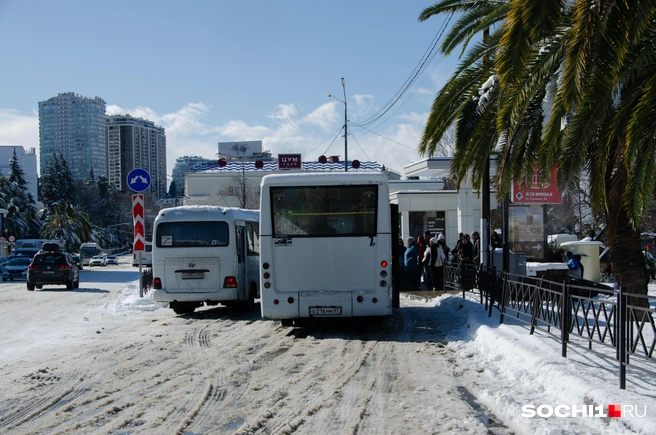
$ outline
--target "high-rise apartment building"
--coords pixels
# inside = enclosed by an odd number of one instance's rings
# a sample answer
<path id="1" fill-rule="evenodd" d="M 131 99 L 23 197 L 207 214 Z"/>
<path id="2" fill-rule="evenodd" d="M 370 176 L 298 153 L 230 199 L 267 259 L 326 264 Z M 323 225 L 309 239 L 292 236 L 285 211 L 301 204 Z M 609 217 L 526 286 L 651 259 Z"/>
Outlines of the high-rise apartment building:
<path id="1" fill-rule="evenodd" d="M 130 191 L 126 178 L 130 171 L 136 168 L 145 169 L 150 174 L 151 182 L 149 190 L 154 200 L 159 199 L 166 194 L 167 190 L 166 140 L 164 128 L 157 126 L 151 121 L 126 115 L 113 115 L 106 118 L 108 165 L 108 183 L 118 191 Z"/>
<path id="2" fill-rule="evenodd" d="M 85 180 L 93 167 L 94 176 L 107 176 L 107 151 L 105 101 L 98 97 L 92 98 L 84 97 L 71 92 L 61 94 L 46 101 L 39 102 L 39 152 L 40 174 L 43 175 L 51 158 L 56 154 L 61 154 L 68 164 L 74 179 Z"/>
<path id="3" fill-rule="evenodd" d="M 185 177 L 188 172 L 197 165 L 202 164 L 208 164 L 212 162 L 217 163 L 218 159 L 209 159 L 198 156 L 184 156 L 176 158 L 176 163 L 172 171 L 172 177 L 176 184 L 178 195 L 182 195 L 185 190 Z"/>

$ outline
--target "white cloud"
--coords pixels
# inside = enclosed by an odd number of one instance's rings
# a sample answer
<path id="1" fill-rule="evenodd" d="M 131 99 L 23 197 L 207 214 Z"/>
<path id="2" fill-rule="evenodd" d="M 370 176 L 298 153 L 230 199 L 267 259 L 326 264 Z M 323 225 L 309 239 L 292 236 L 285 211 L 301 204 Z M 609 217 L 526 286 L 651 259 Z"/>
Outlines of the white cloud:
<path id="1" fill-rule="evenodd" d="M 39 124 L 37 111 L 33 111 L 32 114 L 23 114 L 11 109 L 0 109 L 0 145 L 18 145 L 27 148 L 38 148 L 39 142 Z"/>
<path id="2" fill-rule="evenodd" d="M 419 95 L 425 95 L 434 96 L 436 95 L 436 91 L 421 87 L 417 87 L 414 92 Z"/>
<path id="3" fill-rule="evenodd" d="M 368 94 L 356 94 L 351 98 L 356 101 L 356 105 L 360 106 L 364 106 L 367 107 L 374 98 L 372 95 Z"/>
<path id="4" fill-rule="evenodd" d="M 306 116 L 304 117 L 303 121 L 308 124 L 318 126 L 325 132 L 332 131 L 339 122 L 340 116 L 336 108 L 337 102 L 334 101 L 323 104 Z"/>
<path id="5" fill-rule="evenodd" d="M 229 120 L 219 125 L 208 122 L 212 107 L 202 103 L 189 103 L 172 113 L 160 113 L 151 108 L 143 106 L 127 109 L 114 105 L 107 105 L 108 115 L 126 114 L 145 119 L 165 128 L 167 140 L 167 173 L 172 173 L 176 158 L 187 155 L 196 155 L 208 158 L 216 158 L 219 142 L 237 140 L 262 140 L 264 149 L 274 154 L 292 152 L 302 154 L 304 159 L 313 160 L 323 154 L 344 156 L 343 133 L 338 133 L 343 123 L 342 104 L 335 100 L 322 104 L 308 114 L 302 116 L 294 104 L 279 104 L 266 116 L 271 122 L 267 124 L 249 124 L 242 120 Z M 369 160 L 376 161 L 402 173 L 403 166 L 419 159 L 416 148 L 428 114 L 411 112 L 400 115 L 387 121 L 385 131 L 380 126 L 374 129 L 379 135 L 353 127 L 349 128 L 348 154 L 350 159 Z M 38 113 L 22 114 L 12 109 L 0 109 L 0 144 L 20 145 L 38 148 Z M 373 101 L 372 95 L 353 95 L 353 107 L 365 107 Z M 372 111 L 373 107 L 368 107 L 363 116 Z"/>

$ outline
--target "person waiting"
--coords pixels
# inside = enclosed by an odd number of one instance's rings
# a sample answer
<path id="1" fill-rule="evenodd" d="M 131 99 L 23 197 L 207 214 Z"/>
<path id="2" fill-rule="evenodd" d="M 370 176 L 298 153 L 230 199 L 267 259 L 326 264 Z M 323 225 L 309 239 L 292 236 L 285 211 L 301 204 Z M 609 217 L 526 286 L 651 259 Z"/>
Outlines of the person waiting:
<path id="1" fill-rule="evenodd" d="M 567 251 L 566 255 L 567 259 L 567 263 L 569 270 L 569 274 L 577 278 L 582 278 L 582 268 L 581 264 L 571 251 Z"/>

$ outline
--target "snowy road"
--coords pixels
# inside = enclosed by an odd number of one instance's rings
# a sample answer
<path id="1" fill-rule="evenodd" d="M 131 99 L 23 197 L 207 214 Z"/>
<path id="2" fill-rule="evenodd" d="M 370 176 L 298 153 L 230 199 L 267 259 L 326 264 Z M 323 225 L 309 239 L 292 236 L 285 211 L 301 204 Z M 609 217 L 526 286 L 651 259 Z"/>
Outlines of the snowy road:
<path id="1" fill-rule="evenodd" d="M 1 375 L 3 388 L 0 398 L 0 433 L 195 433 L 430 433 L 447 423 L 450 428 L 466 432 L 487 432 L 467 402 L 454 394 L 459 386 L 440 340 L 449 326 L 445 321 L 422 315 L 422 307 L 404 307 L 392 318 L 377 322 L 324 322 L 302 329 L 281 328 L 278 322 L 261 320 L 257 312 L 244 312 L 219 306 L 179 318 L 169 308 L 130 312 L 122 299 L 122 290 L 137 278 L 136 269 L 126 266 L 82 270 L 80 290 L 68 291 L 63 287 L 45 287 L 44 291 L 27 292 L 24 283 L 4 283 L 0 289 L 0 314 L 3 320 Z M 459 410 L 458 418 L 448 417 L 434 402 L 438 394 L 450 401 L 450 411 Z"/>
<path id="2" fill-rule="evenodd" d="M 440 433 L 494 434 L 523 433 L 521 426 L 500 422 L 476 401 L 474 388 L 478 383 L 492 382 L 470 349 L 446 344 L 468 332 L 467 316 L 457 313 L 463 307 L 457 298 L 450 298 L 449 308 L 437 312 L 433 303 L 405 298 L 393 317 L 378 321 L 346 321 L 320 322 L 305 328 L 282 328 L 278 322 L 260 319 L 259 312 L 245 312 L 220 306 L 200 310 L 189 316 L 179 316 L 148 298 L 138 299 L 136 268 L 126 265 L 82 270 L 80 289 L 67 291 L 62 285 L 28 293 L 24 282 L 0 283 L 0 317 L 3 323 L 0 338 L 0 433 L 23 434 L 209 434 L 233 433 L 284 434 L 395 434 Z M 580 419 L 565 426 L 574 433 L 587 433 L 588 422 Z M 531 428 L 532 433 L 568 433 L 560 430 L 542 430 L 540 425 Z"/>

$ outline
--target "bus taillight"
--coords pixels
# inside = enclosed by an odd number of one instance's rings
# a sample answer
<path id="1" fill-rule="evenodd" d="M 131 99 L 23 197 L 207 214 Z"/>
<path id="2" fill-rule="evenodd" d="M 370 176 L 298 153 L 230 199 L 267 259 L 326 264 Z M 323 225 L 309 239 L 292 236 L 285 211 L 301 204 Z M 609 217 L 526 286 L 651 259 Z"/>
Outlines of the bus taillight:
<path id="1" fill-rule="evenodd" d="M 269 272 L 265 272 L 263 275 L 264 279 L 268 279 L 270 278 L 270 274 Z"/>
<path id="2" fill-rule="evenodd" d="M 372 297 L 372 302 L 375 303 L 379 302 L 378 301 L 378 300 L 375 296 L 373 299 Z"/>
<path id="3" fill-rule="evenodd" d="M 388 264 L 388 262 L 384 260 L 382 261 L 381 262 L 381 267 L 386 268 Z"/>
<path id="4" fill-rule="evenodd" d="M 236 288 L 237 286 L 237 282 L 236 277 L 232 276 L 228 276 L 226 277 L 225 277 L 223 285 L 224 288 Z"/>
<path id="5" fill-rule="evenodd" d="M 157 277 L 156 276 L 153 280 L 153 288 L 156 289 L 162 289 L 162 283 L 161 278 Z"/>

